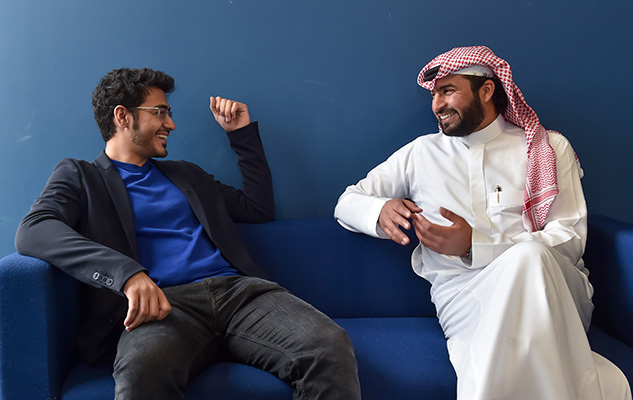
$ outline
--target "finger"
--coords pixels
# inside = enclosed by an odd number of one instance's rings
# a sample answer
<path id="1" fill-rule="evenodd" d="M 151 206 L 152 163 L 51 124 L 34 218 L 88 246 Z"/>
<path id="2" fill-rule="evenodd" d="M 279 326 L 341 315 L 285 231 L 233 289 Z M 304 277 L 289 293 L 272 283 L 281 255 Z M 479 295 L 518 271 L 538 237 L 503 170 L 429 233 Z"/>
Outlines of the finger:
<path id="1" fill-rule="evenodd" d="M 162 320 L 170 313 L 171 309 L 171 305 L 166 297 L 162 291 L 161 292 L 158 299 L 159 303 L 159 309 L 160 307 L 159 314 L 156 320 Z"/>
<path id="2" fill-rule="evenodd" d="M 160 305 L 159 300 L 156 296 L 151 296 L 148 300 L 148 312 L 143 321 L 141 322 L 148 322 L 157 319 L 160 313 Z"/>
<path id="3" fill-rule="evenodd" d="M 409 208 L 408 208 L 404 202 L 399 202 L 394 205 L 393 210 L 397 215 L 399 217 L 405 220 L 406 221 L 407 219 L 411 218 L 412 213 Z M 394 220 L 398 218 L 393 216 Z"/>
<path id="4" fill-rule="evenodd" d="M 235 102 L 231 100 L 227 100 L 225 104 L 224 110 L 225 122 L 229 123 L 235 118 L 234 114 L 233 109 Z"/>
<path id="5" fill-rule="evenodd" d="M 408 200 L 403 200 L 403 204 L 407 207 L 407 209 L 413 213 L 419 213 L 423 211 L 417 204 L 412 201 Z"/>
<path id="6" fill-rule="evenodd" d="M 445 207 L 440 207 L 439 211 L 442 216 L 448 220 L 454 223 L 462 222 L 463 218 L 449 210 L 444 208 Z"/>
<path id="7" fill-rule="evenodd" d="M 420 214 L 415 214 L 416 221 L 417 221 L 422 229 L 429 234 L 431 234 L 435 235 L 437 230 L 440 226 L 429 221 L 424 215 Z"/>
<path id="8" fill-rule="evenodd" d="M 398 213 L 393 215 L 392 218 L 392 222 L 396 225 L 401 227 L 407 230 L 411 228 L 411 224 L 409 221 L 413 214 L 407 211 L 405 213 L 404 210 L 398 210 L 397 209 Z"/>
<path id="9" fill-rule="evenodd" d="M 214 102 L 212 111 L 214 116 L 216 120 L 218 120 L 222 117 L 221 112 L 222 114 L 221 108 L 221 104 L 222 98 L 218 96 L 216 96 L 213 101 Z"/>
<path id="10" fill-rule="evenodd" d="M 406 235 L 400 230 L 399 226 L 391 222 L 386 224 L 382 227 L 384 231 L 390 239 L 402 245 L 405 245 L 409 243 L 409 239 L 407 235 Z"/>
<path id="11" fill-rule="evenodd" d="M 420 214 L 415 214 L 414 218 L 412 219 L 416 235 L 425 246 L 430 249 L 435 251 L 437 248 L 437 236 L 433 231 L 435 226 L 423 216 Z"/>
<path id="12" fill-rule="evenodd" d="M 126 317 L 124 321 L 124 327 L 129 328 L 136 317 L 138 310 L 138 299 L 134 298 L 135 299 L 129 299 L 128 304 L 128 311 Z"/>
<path id="13" fill-rule="evenodd" d="M 141 297 L 138 301 L 138 305 L 136 308 L 133 318 L 132 317 L 128 324 L 124 324 L 127 331 L 130 331 L 141 325 L 145 319 L 145 315 L 147 312 L 147 306 Z"/>
<path id="14" fill-rule="evenodd" d="M 214 99 L 214 109 L 216 114 L 217 112 L 217 115 L 221 115 L 222 111 L 222 100 L 223 100 L 220 96 L 216 96 Z"/>
<path id="15" fill-rule="evenodd" d="M 232 119 L 238 118 L 237 117 L 237 113 L 239 105 L 237 102 L 232 102 L 230 113 Z"/>
<path id="16" fill-rule="evenodd" d="M 221 102 L 221 114 L 224 118 L 225 122 L 229 123 L 231 119 L 230 115 L 230 111 L 231 101 L 223 98 Z"/>
<path id="17" fill-rule="evenodd" d="M 383 229 L 389 238 L 395 242 L 404 245 L 408 244 L 408 237 L 401 232 L 396 226 L 395 228 L 391 229 Z"/>
<path id="18" fill-rule="evenodd" d="M 407 230 L 411 227 L 409 220 L 412 215 L 411 211 L 401 202 L 397 201 L 399 202 L 390 203 L 387 207 L 385 211 L 386 220 L 392 223 L 397 227 L 400 226 Z"/>

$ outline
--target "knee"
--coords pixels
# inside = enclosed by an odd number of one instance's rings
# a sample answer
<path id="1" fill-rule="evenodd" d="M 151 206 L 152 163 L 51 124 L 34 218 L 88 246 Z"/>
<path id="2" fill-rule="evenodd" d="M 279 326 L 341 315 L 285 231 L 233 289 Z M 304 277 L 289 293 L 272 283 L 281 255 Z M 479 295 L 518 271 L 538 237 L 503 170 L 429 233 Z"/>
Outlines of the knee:
<path id="1" fill-rule="evenodd" d="M 329 351 L 330 353 L 335 354 L 344 353 L 342 354 L 353 353 L 353 345 L 349 336 L 345 330 L 336 324 L 332 324 L 332 325 L 322 336 L 320 340 L 321 344 L 325 351 Z"/>
<path id="2" fill-rule="evenodd" d="M 297 368 L 296 372 L 301 371 L 296 386 L 300 398 L 356 399 L 360 399 L 360 386 L 358 376 L 358 367 L 352 342 L 345 330 L 334 323 L 317 333 L 318 337 L 313 340 L 312 347 L 310 351 L 295 359 L 293 365 Z"/>
<path id="3" fill-rule="evenodd" d="M 342 328 L 334 323 L 326 328 L 314 334 L 318 336 L 313 339 L 314 353 L 313 351 L 314 358 L 313 362 L 320 364 L 325 364 L 336 368 L 356 370 L 357 366 L 354 347 L 350 338 L 346 331 Z"/>
<path id="4" fill-rule="evenodd" d="M 511 257 L 514 261 L 511 263 L 518 266 L 524 265 L 527 268 L 533 269 L 538 266 L 546 268 L 559 264 L 556 255 L 556 250 L 549 246 L 540 242 L 532 241 L 518 243 L 507 251 L 507 256 Z"/>
<path id="5" fill-rule="evenodd" d="M 561 275 L 562 268 L 561 264 L 561 257 L 556 255 L 556 250 L 545 244 L 533 241 L 531 242 L 523 242 L 515 244 L 496 260 L 494 269 L 501 275 L 505 276 L 510 281 L 529 283 L 552 279 L 558 280 Z"/>
<path id="6" fill-rule="evenodd" d="M 519 242 L 512 247 L 507 251 L 516 256 L 528 256 L 532 258 L 541 257 L 547 257 L 551 256 L 552 248 L 549 246 L 543 243 L 535 241 Z"/>

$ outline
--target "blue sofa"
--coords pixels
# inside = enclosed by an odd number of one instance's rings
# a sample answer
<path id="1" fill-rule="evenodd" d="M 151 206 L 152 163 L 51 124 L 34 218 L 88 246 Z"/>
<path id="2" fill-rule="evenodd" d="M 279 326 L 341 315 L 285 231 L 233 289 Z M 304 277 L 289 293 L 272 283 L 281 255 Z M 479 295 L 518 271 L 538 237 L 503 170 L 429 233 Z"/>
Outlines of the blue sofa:
<path id="1" fill-rule="evenodd" d="M 240 225 L 240 230 L 255 259 L 270 277 L 328 314 L 347 330 L 356 348 L 363 398 L 367 400 L 455 399 L 456 378 L 448 358 L 444 338 L 429 298 L 429 285 L 412 272 L 409 262 L 412 245 L 403 248 L 395 243 L 348 232 L 330 218 L 277 221 L 261 225 Z M 14 253 L 0 260 L 0 399 L 112 399 L 114 385 L 109 364 L 92 367 L 77 361 L 74 343 L 81 310 L 81 285 L 44 261 Z M 633 382 L 633 225 L 604 217 L 592 216 L 585 260 L 592 273 L 590 277 L 596 289 L 594 322 L 589 335 L 593 349 L 616 363 Z M 225 361 L 211 366 L 191 382 L 187 389 L 187 399 L 292 399 L 292 392 L 288 385 L 268 373 L 243 365 Z"/>

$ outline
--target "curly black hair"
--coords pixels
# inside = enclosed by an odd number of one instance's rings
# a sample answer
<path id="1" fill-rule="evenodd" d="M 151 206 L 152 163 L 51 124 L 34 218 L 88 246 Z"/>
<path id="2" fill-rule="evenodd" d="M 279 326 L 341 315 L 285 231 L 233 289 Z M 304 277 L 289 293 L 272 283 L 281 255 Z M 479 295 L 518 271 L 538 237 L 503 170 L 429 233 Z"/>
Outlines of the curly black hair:
<path id="1" fill-rule="evenodd" d="M 92 96 L 92 101 L 94 116 L 105 142 L 109 141 L 115 133 L 115 126 L 113 120 L 114 110 L 119 104 L 130 109 L 141 105 L 145 99 L 150 88 L 157 88 L 163 90 L 167 95 L 174 90 L 174 79 L 166 73 L 148 68 L 140 69 L 121 68 L 112 70 L 104 76 L 94 90 Z"/>

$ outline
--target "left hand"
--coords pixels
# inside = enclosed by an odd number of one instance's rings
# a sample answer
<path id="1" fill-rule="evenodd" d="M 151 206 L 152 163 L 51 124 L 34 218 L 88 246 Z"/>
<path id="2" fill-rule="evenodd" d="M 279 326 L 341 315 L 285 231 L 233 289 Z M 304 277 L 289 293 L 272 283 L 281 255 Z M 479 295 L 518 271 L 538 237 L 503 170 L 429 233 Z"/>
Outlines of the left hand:
<path id="1" fill-rule="evenodd" d="M 468 251 L 471 247 L 472 237 L 472 228 L 464 218 L 442 207 L 440 207 L 440 213 L 443 217 L 452 222 L 451 226 L 444 226 L 432 223 L 420 214 L 413 214 L 412 221 L 417 236 L 421 243 L 426 247 L 440 254 L 465 257 Z"/>
<path id="2" fill-rule="evenodd" d="M 246 126 L 251 122 L 247 104 L 242 103 L 217 96 L 218 97 L 210 97 L 210 109 L 214 115 L 215 119 L 226 132 L 230 132 Z"/>

